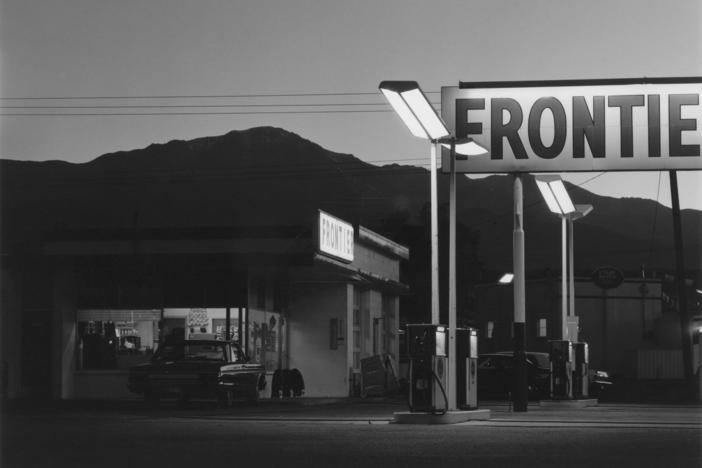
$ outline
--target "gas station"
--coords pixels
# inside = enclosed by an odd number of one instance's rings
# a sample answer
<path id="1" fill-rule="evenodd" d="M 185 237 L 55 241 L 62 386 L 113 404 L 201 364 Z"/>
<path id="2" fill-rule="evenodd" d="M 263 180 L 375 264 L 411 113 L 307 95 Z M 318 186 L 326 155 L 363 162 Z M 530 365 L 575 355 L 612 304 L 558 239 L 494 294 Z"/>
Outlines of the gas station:
<path id="1" fill-rule="evenodd" d="M 458 86 L 442 87 L 440 118 L 416 81 L 383 81 L 378 87 L 414 136 L 430 140 L 432 235 L 432 324 L 408 324 L 408 353 L 411 359 L 410 370 L 409 413 L 396 413 L 396 422 L 421 423 L 450 423 L 489 418 L 489 414 L 479 410 L 473 392 L 477 390 L 473 365 L 477 359 L 477 332 L 471 329 L 458 330 L 456 323 L 456 282 L 455 253 L 456 207 L 455 174 L 510 174 L 514 175 L 513 196 L 513 350 L 514 356 L 513 407 L 516 412 L 527 412 L 524 234 L 522 174 L 541 173 L 542 196 L 551 210 L 563 219 L 563 250 L 562 339 L 550 341 L 551 379 L 551 400 L 564 402 L 587 399 L 589 351 L 588 343 L 578 341 L 572 284 L 567 286 L 568 264 L 572 282 L 572 221 L 588 214 L 593 208 L 573 205 L 559 178 L 550 173 L 625 171 L 670 171 L 676 243 L 676 262 L 679 281 L 684 281 L 684 263 L 681 245 L 676 170 L 702 170 L 700 151 L 702 144 L 702 109 L 700 105 L 700 77 L 501 82 L 461 82 Z M 436 155 L 438 145 L 442 148 L 441 171 L 449 176 L 449 231 L 448 326 L 438 323 L 438 289 Z M 685 304 L 679 305 L 683 354 L 687 378 L 692 370 L 692 330 Z M 571 251 L 569 261 L 565 250 L 569 242 Z"/>

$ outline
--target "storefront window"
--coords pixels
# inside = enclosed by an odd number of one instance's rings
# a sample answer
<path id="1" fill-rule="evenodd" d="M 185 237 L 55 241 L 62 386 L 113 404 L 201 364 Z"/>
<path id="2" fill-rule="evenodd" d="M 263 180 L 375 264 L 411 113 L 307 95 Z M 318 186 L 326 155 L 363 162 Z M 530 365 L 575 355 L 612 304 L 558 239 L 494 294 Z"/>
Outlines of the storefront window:
<path id="1" fill-rule="evenodd" d="M 161 310 L 79 310 L 77 314 L 77 370 L 101 370 L 126 369 L 149 360 L 157 349 L 170 339 L 226 339 L 226 308 L 169 308 Z M 243 308 L 230 308 L 229 339 L 239 341 L 245 348 L 251 362 L 263 364 L 269 372 L 284 366 L 283 360 L 286 350 L 285 318 L 279 313 Z M 249 332 L 244 332 L 246 325 Z"/>
<path id="2" fill-rule="evenodd" d="M 149 360 L 159 345 L 169 338 L 184 339 L 226 339 L 226 308 L 172 308 L 149 310 L 79 310 L 77 314 L 77 370 L 103 370 L 126 369 Z M 240 309 L 233 307 L 230 311 L 230 325 L 229 336 L 231 340 L 238 341 L 240 337 L 239 314 Z M 245 318 L 246 310 L 242 308 L 241 312 Z"/>
<path id="3" fill-rule="evenodd" d="M 109 369 L 127 369 L 134 365 L 148 360 L 157 346 L 158 340 L 158 324 L 161 317 L 161 310 L 79 310 L 77 314 L 77 366 L 78 370 Z"/>
<path id="4" fill-rule="evenodd" d="M 181 337 L 188 339 L 213 339 L 226 340 L 226 308 L 168 308 L 164 309 L 161 333 L 164 339 L 170 336 Z M 239 308 L 230 308 L 230 322 L 229 339 L 235 341 L 239 341 L 240 337 Z M 245 318 L 246 310 L 241 308 L 243 322 Z"/>

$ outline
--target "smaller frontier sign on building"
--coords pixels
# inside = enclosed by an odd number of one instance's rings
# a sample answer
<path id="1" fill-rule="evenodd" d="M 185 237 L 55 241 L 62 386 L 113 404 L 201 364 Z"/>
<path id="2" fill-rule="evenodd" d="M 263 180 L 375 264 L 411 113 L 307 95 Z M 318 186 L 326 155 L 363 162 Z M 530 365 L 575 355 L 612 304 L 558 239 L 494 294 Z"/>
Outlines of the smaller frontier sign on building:
<path id="1" fill-rule="evenodd" d="M 353 225 L 328 214 L 320 210 L 318 217 L 317 243 L 319 252 L 339 260 L 350 263 L 354 260 L 354 230 Z"/>
<path id="2" fill-rule="evenodd" d="M 455 137 L 470 137 L 489 150 L 490 155 L 456 162 L 456 172 L 471 173 L 600 171 L 702 170 L 702 102 L 702 78 L 666 78 L 662 79 L 526 82 L 461 83 L 459 87 L 442 87 L 442 117 Z M 444 159 L 444 171 L 448 166 L 448 161 Z"/>

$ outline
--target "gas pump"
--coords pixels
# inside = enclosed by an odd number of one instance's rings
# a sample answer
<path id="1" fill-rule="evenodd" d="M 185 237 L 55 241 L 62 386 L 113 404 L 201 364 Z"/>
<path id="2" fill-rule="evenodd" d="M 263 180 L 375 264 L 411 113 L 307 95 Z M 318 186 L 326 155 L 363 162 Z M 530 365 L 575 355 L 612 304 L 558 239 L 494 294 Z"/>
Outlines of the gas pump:
<path id="1" fill-rule="evenodd" d="M 461 409 L 476 409 L 478 405 L 477 394 L 477 373 L 478 341 L 477 330 L 470 328 L 456 328 L 456 364 L 457 406 Z"/>
<path id="2" fill-rule="evenodd" d="M 587 398 L 589 395 L 589 348 L 587 343 L 583 342 L 577 342 L 573 344 L 575 359 L 575 364 L 573 374 L 573 398 Z"/>
<path id="3" fill-rule="evenodd" d="M 409 379 L 409 409 L 413 412 L 445 412 L 448 408 L 446 393 L 448 375 L 446 345 L 446 326 L 431 324 L 408 324 L 406 328 L 408 355 L 410 360 Z"/>
<path id="4" fill-rule="evenodd" d="M 572 386 L 573 348 L 571 342 L 566 340 L 555 340 L 549 342 L 550 347 L 551 377 L 550 393 L 552 399 L 571 399 L 573 395 Z"/>

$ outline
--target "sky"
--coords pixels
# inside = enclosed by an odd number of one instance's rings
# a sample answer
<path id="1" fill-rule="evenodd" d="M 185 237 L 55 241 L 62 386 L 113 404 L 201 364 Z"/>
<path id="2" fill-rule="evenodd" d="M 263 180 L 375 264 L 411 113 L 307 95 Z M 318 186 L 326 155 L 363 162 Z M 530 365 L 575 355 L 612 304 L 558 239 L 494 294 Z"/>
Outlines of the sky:
<path id="1" fill-rule="evenodd" d="M 457 86 L 458 82 L 702 76 L 702 3 L 698 0 L 528 0 L 379 0 L 373 1 L 297 0 L 0 0 L 0 158 L 22 160 L 63 160 L 82 164 L 106 153 L 141 148 L 156 143 L 217 135 L 263 125 L 282 127 L 333 151 L 349 154 L 375 164 L 410 164 L 428 167 L 428 144 L 412 136 L 377 91 L 382 80 L 415 80 L 439 108 L 441 86 Z M 596 193 L 607 196 L 650 198 L 670 207 L 669 177 L 666 172 L 613 173 L 564 173 L 564 178 Z M 702 210 L 702 171 L 678 172 L 681 207 Z"/>

